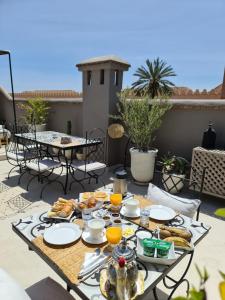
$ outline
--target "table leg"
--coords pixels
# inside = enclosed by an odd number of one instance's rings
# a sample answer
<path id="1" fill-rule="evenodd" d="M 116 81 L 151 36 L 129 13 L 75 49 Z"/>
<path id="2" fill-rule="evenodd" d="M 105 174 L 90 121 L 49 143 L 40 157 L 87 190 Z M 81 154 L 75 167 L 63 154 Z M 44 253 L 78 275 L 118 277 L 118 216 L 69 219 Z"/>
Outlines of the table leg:
<path id="1" fill-rule="evenodd" d="M 64 194 L 67 194 L 68 181 L 69 171 L 69 166 L 68 159 L 65 155 L 66 167 L 66 174 L 65 183 L 64 190 Z"/>
<path id="2" fill-rule="evenodd" d="M 69 293 L 71 289 L 69 285 L 67 283 L 67 290 Z"/>

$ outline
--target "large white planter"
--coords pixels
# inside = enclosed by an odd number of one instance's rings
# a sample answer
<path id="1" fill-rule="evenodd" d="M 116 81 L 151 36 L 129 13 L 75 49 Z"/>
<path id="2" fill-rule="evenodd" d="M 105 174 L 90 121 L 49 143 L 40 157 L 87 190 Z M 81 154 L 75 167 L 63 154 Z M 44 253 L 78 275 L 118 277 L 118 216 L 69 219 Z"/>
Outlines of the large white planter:
<path id="1" fill-rule="evenodd" d="M 137 149 L 133 148 L 130 149 L 131 161 L 131 173 L 136 182 L 143 183 L 148 183 L 152 180 L 154 171 L 155 159 L 158 151 L 157 149 L 153 150 L 149 150 L 148 152 L 142 152 Z"/>
<path id="2" fill-rule="evenodd" d="M 46 124 L 37 124 L 36 127 L 36 132 L 46 131 Z"/>
<path id="3" fill-rule="evenodd" d="M 163 185 L 166 191 L 170 193 L 175 194 L 179 192 L 180 192 L 184 185 L 183 178 L 184 180 L 185 176 L 184 174 L 180 175 L 176 174 L 169 174 L 163 173 Z"/>

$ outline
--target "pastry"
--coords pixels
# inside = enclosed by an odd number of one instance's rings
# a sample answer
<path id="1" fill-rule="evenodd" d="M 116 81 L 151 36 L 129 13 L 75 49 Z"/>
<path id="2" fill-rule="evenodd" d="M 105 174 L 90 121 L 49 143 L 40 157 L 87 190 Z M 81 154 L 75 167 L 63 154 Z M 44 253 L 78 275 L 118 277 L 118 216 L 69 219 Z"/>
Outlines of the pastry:
<path id="1" fill-rule="evenodd" d="M 106 192 L 102 191 L 98 191 L 94 193 L 94 196 L 97 198 L 103 199 L 107 197 L 107 196 Z"/>
<path id="2" fill-rule="evenodd" d="M 175 246 L 187 248 L 191 248 L 191 246 L 189 242 L 185 239 L 180 237 L 174 236 L 170 237 L 168 237 L 163 240 L 165 241 L 173 243 L 171 242 L 173 242 Z"/>
<path id="3" fill-rule="evenodd" d="M 87 200 L 95 194 L 92 192 L 86 192 L 82 194 L 82 198 L 86 200 Z"/>
<path id="4" fill-rule="evenodd" d="M 165 226 L 166 225 L 160 225 L 160 236 L 165 237 L 174 236 L 183 238 L 187 240 L 187 241 L 191 241 L 190 240 L 192 236 L 191 232 L 185 229 L 181 228 Z"/>
<path id="5" fill-rule="evenodd" d="M 79 209 L 82 209 L 80 210 L 87 208 L 87 207 L 86 203 L 82 202 L 78 204 Z"/>
<path id="6" fill-rule="evenodd" d="M 73 206 L 71 204 L 67 203 L 68 204 L 65 204 L 63 208 L 58 214 L 58 216 L 65 218 L 69 216 L 71 213 L 73 209 Z"/>

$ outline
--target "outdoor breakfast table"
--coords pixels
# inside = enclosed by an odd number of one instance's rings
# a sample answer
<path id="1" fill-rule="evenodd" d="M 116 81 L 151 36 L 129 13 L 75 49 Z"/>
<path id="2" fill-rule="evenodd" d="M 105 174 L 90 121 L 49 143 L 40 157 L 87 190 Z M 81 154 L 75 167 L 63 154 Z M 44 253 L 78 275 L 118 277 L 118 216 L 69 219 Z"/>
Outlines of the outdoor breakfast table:
<path id="1" fill-rule="evenodd" d="M 54 246 L 46 243 L 43 238 L 44 231 L 60 220 L 51 220 L 47 218 L 47 212 L 43 212 L 17 221 L 12 224 L 12 228 L 16 234 L 24 240 L 30 249 L 36 252 L 66 283 L 68 290 L 73 289 L 82 299 L 105 299 L 100 290 L 99 285 L 100 273 L 102 266 L 97 269 L 83 280 L 79 281 L 78 276 L 80 269 L 85 257 L 85 253 L 92 252 L 97 248 L 105 247 L 107 244 L 99 245 L 90 245 L 84 242 L 81 238 L 73 244 L 62 246 Z M 168 300 L 170 299 L 177 288 L 181 283 L 186 282 L 189 286 L 188 281 L 184 278 L 191 264 L 194 251 L 176 250 L 177 258 L 173 264 L 169 266 L 150 263 L 142 261 L 137 256 L 136 260 L 138 265 L 138 269 L 143 273 L 145 294 L 152 290 L 155 298 L 158 299 L 156 288 L 157 285 L 162 279 L 165 286 L 171 290 Z M 186 227 L 191 229 L 193 246 L 195 246 L 205 237 L 211 226 L 193 220 L 183 215 L 178 215 L 167 225 Z M 130 246 L 135 245 L 136 233 L 139 230 L 143 230 L 139 223 L 139 218 L 133 219 L 123 218 L 123 227 L 133 228 L 134 234 L 127 239 Z M 187 266 L 182 274 L 178 274 L 180 278 L 176 281 L 167 274 L 173 269 L 187 256 L 189 256 Z M 151 205 L 151 201 L 140 196 L 133 196 L 140 201 L 141 208 Z M 75 213 L 69 221 L 82 225 L 82 221 L 79 214 Z M 150 219 L 150 225 L 146 230 L 154 231 L 159 224 Z M 170 285 L 166 282 L 170 279 Z"/>
<path id="2" fill-rule="evenodd" d="M 75 153 L 78 150 L 82 148 L 92 146 L 96 146 L 102 143 L 101 141 L 93 140 L 75 136 L 68 135 L 66 134 L 53 131 L 43 131 L 41 132 L 31 133 L 15 134 L 16 138 L 20 140 L 25 140 L 42 145 L 46 147 L 47 154 L 50 150 L 50 148 L 57 151 L 61 155 L 62 155 L 65 160 L 66 176 L 64 186 L 64 193 L 66 194 L 67 192 L 69 172 L 70 172 L 71 153 Z M 71 139 L 71 143 L 65 144 L 61 144 L 61 137 L 68 137 Z"/>

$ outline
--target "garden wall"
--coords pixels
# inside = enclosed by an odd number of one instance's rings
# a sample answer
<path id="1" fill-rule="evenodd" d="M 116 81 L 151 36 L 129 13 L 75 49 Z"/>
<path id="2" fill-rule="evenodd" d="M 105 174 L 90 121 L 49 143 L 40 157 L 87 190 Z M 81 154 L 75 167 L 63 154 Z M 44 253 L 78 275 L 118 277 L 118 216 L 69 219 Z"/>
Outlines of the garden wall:
<path id="1" fill-rule="evenodd" d="M 183 156 L 190 160 L 192 153 L 192 149 L 197 146 L 201 145 L 203 133 L 208 126 L 209 121 L 212 121 L 217 134 L 216 147 L 225 149 L 225 99 L 223 100 L 171 100 L 173 107 L 166 115 L 161 127 L 158 131 L 153 145 L 159 149 L 159 156 L 165 154 L 169 151 L 177 155 Z"/>

